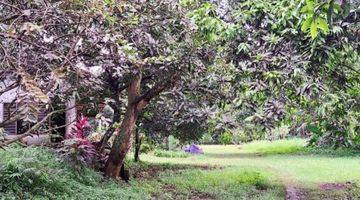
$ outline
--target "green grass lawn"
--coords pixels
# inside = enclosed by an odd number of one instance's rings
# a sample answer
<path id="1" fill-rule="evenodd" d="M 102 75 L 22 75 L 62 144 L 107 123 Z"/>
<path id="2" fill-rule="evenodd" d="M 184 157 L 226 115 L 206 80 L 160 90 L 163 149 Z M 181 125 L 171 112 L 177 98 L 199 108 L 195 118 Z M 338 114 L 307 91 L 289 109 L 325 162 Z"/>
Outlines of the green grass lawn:
<path id="1" fill-rule="evenodd" d="M 298 139 L 269 142 L 270 141 L 258 141 L 248 144 L 238 146 L 232 145 L 222 146 L 224 145 L 202 145 L 205 155 L 193 156 L 186 158 L 161 158 L 150 155 L 143 155 L 141 160 L 152 163 L 184 164 L 197 165 L 208 165 L 226 167 L 223 171 L 232 170 L 230 171 L 238 170 L 240 174 L 243 170 L 250 169 L 263 173 L 267 173 L 266 177 L 268 177 L 273 183 L 280 182 L 284 185 L 292 185 L 308 191 L 309 195 L 315 199 L 326 194 L 343 195 L 341 191 L 324 191 L 318 190 L 321 184 L 330 183 L 340 183 L 351 182 L 360 185 L 360 154 L 349 151 L 322 151 L 305 148 L 306 140 Z M 357 195 L 360 199 L 360 193 L 357 189 L 355 192 L 349 195 Z"/>
<path id="2" fill-rule="evenodd" d="M 44 148 L 30 148 L 10 147 L 6 151 L 0 150 L 0 199 L 122 199 L 235 199 L 281 200 L 286 196 L 286 188 L 295 187 L 304 194 L 305 199 L 360 199 L 360 190 L 356 187 L 326 190 L 320 186 L 338 183 L 342 186 L 346 182 L 350 182 L 360 186 L 360 157 L 358 152 L 345 150 L 341 151 L 309 149 L 304 147 L 306 141 L 298 139 L 271 142 L 265 140 L 237 146 L 233 145 L 203 145 L 204 155 L 183 156 L 169 158 L 156 156 L 152 153 L 145 155 L 141 155 L 142 162 L 136 164 L 130 161 L 126 164 L 130 169 L 133 177 L 129 183 L 104 179 L 99 173 L 87 168 L 79 169 L 73 167 L 60 160 L 52 151 Z"/>

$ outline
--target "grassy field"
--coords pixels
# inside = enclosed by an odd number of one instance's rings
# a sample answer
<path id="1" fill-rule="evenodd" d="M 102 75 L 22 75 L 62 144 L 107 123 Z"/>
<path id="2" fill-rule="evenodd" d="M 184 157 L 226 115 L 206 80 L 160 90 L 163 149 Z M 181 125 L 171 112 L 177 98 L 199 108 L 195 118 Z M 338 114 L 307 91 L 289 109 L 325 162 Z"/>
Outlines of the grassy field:
<path id="1" fill-rule="evenodd" d="M 359 152 L 323 150 L 306 149 L 304 146 L 306 142 L 301 139 L 293 139 L 287 140 L 271 142 L 267 141 L 259 141 L 239 146 L 231 145 L 224 146 L 222 145 L 203 145 L 204 155 L 188 157 L 189 158 L 161 158 L 150 155 L 142 155 L 142 160 L 153 163 L 200 165 L 224 167 L 223 172 L 230 171 L 239 171 L 239 173 L 248 169 L 255 170 L 261 173 L 265 173 L 267 178 L 271 180 L 271 183 L 279 183 L 285 186 L 290 186 L 298 188 L 307 193 L 306 199 L 328 198 L 329 199 L 347 199 L 347 195 L 360 198 L 360 192 L 358 189 L 348 190 L 333 189 L 321 190 L 322 185 L 333 185 L 340 184 L 340 188 L 345 187 L 347 182 L 358 185 L 360 184 L 360 157 Z"/>
<path id="2" fill-rule="evenodd" d="M 99 173 L 87 168 L 75 168 L 62 161 L 50 150 L 43 148 L 30 148 L 12 147 L 4 151 L 0 149 L 0 199 L 141 199 L 208 199 L 237 199 L 280 200 L 290 193 L 295 193 L 287 199 L 294 199 L 298 195 L 303 199 L 360 199 L 360 189 L 355 185 L 360 185 L 360 157 L 358 152 L 347 151 L 319 150 L 304 148 L 305 141 L 299 139 L 272 142 L 260 141 L 238 146 L 232 145 L 202 145 L 205 155 L 195 155 L 187 157 L 176 158 L 158 157 L 153 153 L 141 156 L 141 163 L 126 162 L 131 171 L 132 178 L 129 183 L 104 179 Z"/>

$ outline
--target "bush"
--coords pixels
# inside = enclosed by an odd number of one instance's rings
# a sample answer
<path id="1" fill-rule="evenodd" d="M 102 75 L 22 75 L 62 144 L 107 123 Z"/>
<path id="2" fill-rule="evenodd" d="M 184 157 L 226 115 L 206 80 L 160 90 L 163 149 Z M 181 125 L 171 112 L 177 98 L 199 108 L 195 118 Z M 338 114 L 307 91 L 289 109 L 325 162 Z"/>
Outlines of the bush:
<path id="1" fill-rule="evenodd" d="M 168 151 L 157 149 L 154 151 L 154 155 L 158 157 L 162 157 L 175 158 L 185 158 L 190 156 L 191 155 L 185 152 L 179 151 Z"/>
<path id="2" fill-rule="evenodd" d="M 145 139 L 144 143 L 141 144 L 140 149 L 140 153 L 144 153 L 144 154 L 148 153 L 153 150 L 155 149 L 155 145 L 148 142 L 147 143 Z"/>
<path id="3" fill-rule="evenodd" d="M 21 194 L 25 199 L 30 198 L 34 195 L 35 196 L 42 195 L 46 196 L 50 198 L 53 197 L 53 194 L 59 194 L 64 189 L 62 183 L 55 180 L 51 179 L 47 176 L 49 169 L 44 166 L 40 168 L 34 167 L 26 167 L 31 165 L 34 160 L 30 158 L 31 159 L 24 159 L 21 163 L 15 162 L 9 162 L 2 165 L 0 169 L 0 197 L 2 193 L 3 194 L 13 196 L 11 195 L 17 196 Z"/>
<path id="4" fill-rule="evenodd" d="M 201 144 L 212 144 L 213 143 L 213 139 L 211 134 L 207 133 L 203 135 L 201 140 L 200 141 Z"/>
<path id="5" fill-rule="evenodd" d="M 85 135 L 85 130 L 90 126 L 86 117 L 81 117 L 79 121 L 77 122 L 75 127 L 70 134 L 66 135 L 66 139 L 62 143 L 63 146 L 58 151 L 62 156 L 64 158 L 76 166 L 85 165 L 94 167 L 100 159 L 100 156 L 96 150 L 95 145 L 91 143 L 89 139 Z"/>
<path id="6" fill-rule="evenodd" d="M 221 144 L 228 145 L 226 144 L 231 144 L 233 139 L 233 137 L 231 133 L 232 132 L 226 131 L 222 134 L 221 133 L 220 140 Z"/>
<path id="7" fill-rule="evenodd" d="M 172 151 L 174 150 L 179 146 L 180 142 L 178 139 L 176 139 L 173 135 L 169 135 L 171 136 L 168 136 L 168 150 Z"/>
<path id="8" fill-rule="evenodd" d="M 0 150 L 0 199 L 86 199 L 90 200 L 103 199 L 150 199 L 149 194 L 142 189 L 135 186 L 128 187 L 113 181 L 104 181 L 102 175 L 86 167 L 76 168 L 59 159 L 56 155 L 49 150 L 44 148 L 36 147 L 20 148 L 22 147 L 11 146 L 6 149 L 6 151 Z"/>
<path id="9" fill-rule="evenodd" d="M 233 132 L 233 136 L 232 141 L 234 144 L 238 144 L 247 142 L 248 140 L 248 138 L 245 132 L 241 130 L 236 130 L 234 131 Z"/>
<path id="10" fill-rule="evenodd" d="M 266 134 L 266 139 L 273 140 L 281 139 L 285 139 L 289 134 L 290 130 L 290 127 L 286 125 L 284 125 L 271 129 L 271 131 Z"/>

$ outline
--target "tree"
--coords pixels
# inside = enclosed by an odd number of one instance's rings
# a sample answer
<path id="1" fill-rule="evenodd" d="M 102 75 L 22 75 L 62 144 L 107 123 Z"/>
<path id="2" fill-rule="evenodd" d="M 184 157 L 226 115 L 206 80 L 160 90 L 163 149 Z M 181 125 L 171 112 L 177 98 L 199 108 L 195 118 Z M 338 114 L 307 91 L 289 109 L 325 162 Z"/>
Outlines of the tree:
<path id="1" fill-rule="evenodd" d="M 138 19 L 136 22 L 123 31 L 124 37 L 131 41 L 131 46 L 127 45 L 128 51 L 127 62 L 127 66 L 131 73 L 126 75 L 130 82 L 127 82 L 127 101 L 126 112 L 122 121 L 118 135 L 116 137 L 110 153 L 106 168 L 106 175 L 110 177 L 117 177 L 131 144 L 131 137 L 135 127 L 139 112 L 148 105 L 150 101 L 156 97 L 166 89 L 174 87 L 175 84 L 180 87 L 188 80 L 195 75 L 206 69 L 202 63 L 201 56 L 206 56 L 206 52 L 204 52 L 200 45 L 206 45 L 206 41 L 193 39 L 196 35 L 191 21 L 185 16 L 186 10 L 175 2 L 169 1 L 166 5 L 158 1 L 144 3 L 140 6 L 135 3 L 126 2 L 123 6 L 132 9 L 117 16 L 116 26 L 121 27 L 125 27 L 129 20 Z M 204 58 L 209 61 L 209 56 Z"/>
<path id="2" fill-rule="evenodd" d="M 262 129 L 262 132 L 268 132 L 278 126 L 289 125 L 293 134 L 309 134 L 310 130 L 306 128 L 307 124 L 315 124 L 322 131 L 319 137 L 313 132 L 313 138 L 320 138 L 330 136 L 332 142 L 338 140 L 345 146 L 352 142 L 344 142 L 344 138 L 348 138 L 352 141 L 358 140 L 359 128 L 355 125 L 353 120 L 359 118 L 358 111 L 357 96 L 354 91 L 358 91 L 358 74 L 359 70 L 356 64 L 359 58 L 357 51 L 357 27 L 356 22 L 358 10 L 358 4 L 347 1 L 319 1 L 246 1 L 242 2 L 233 2 L 229 5 L 230 10 L 224 19 L 230 23 L 234 23 L 235 37 L 223 45 L 220 59 L 226 58 L 226 62 L 217 62 L 233 70 L 228 74 L 234 102 L 225 104 L 234 113 L 237 123 L 241 129 L 246 129 L 247 124 L 254 124 Z M 340 108 L 333 112 L 329 108 L 334 106 Z"/>

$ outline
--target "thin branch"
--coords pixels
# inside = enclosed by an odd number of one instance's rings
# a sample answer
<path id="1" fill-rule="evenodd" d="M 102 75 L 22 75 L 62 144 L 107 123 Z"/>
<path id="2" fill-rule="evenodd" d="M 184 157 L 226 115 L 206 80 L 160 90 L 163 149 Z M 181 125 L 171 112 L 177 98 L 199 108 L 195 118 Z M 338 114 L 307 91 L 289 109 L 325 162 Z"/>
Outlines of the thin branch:
<path id="1" fill-rule="evenodd" d="M 9 38 L 14 39 L 21 42 L 25 43 L 32 46 L 36 47 L 45 51 L 49 51 L 51 50 L 43 46 L 41 46 L 35 43 L 22 39 L 22 38 L 11 35 L 0 33 L 0 37 L 1 36 L 5 38 Z"/>
<path id="2" fill-rule="evenodd" d="M 146 104 L 153 98 L 158 95 L 166 89 L 172 87 L 178 79 L 178 77 L 176 73 L 174 74 L 173 74 L 167 79 L 163 82 L 159 83 L 153 87 L 143 94 L 139 96 L 135 99 L 133 103 L 136 104 Z"/>
<path id="3" fill-rule="evenodd" d="M 66 128 L 64 127 L 68 126 L 77 121 L 78 120 L 74 120 L 64 125 L 53 127 L 55 128 L 48 129 L 37 134 L 40 134 L 38 135 L 50 132 L 54 130 L 61 129 L 62 128 Z"/>
<path id="4" fill-rule="evenodd" d="M 22 13 L 22 10 L 15 6 L 4 2 L 2 1 L 0 1 L 0 5 L 1 3 L 3 5 L 11 8 L 17 10 L 17 11 Z"/>
<path id="5" fill-rule="evenodd" d="M 26 137 L 31 135 L 33 131 L 37 129 L 49 119 L 52 115 L 62 112 L 64 112 L 64 110 L 58 110 L 50 113 L 46 116 L 39 122 L 37 123 L 29 129 L 29 130 L 22 134 L 9 140 L 5 141 L 1 143 L 0 144 L 0 148 L 2 148 L 9 145 L 10 144 L 18 141 Z"/>
<path id="6" fill-rule="evenodd" d="M 9 86 L 3 90 L 1 92 L 0 90 L 0 95 L 1 95 L 19 86 L 20 85 L 16 82 L 13 83 Z"/>

